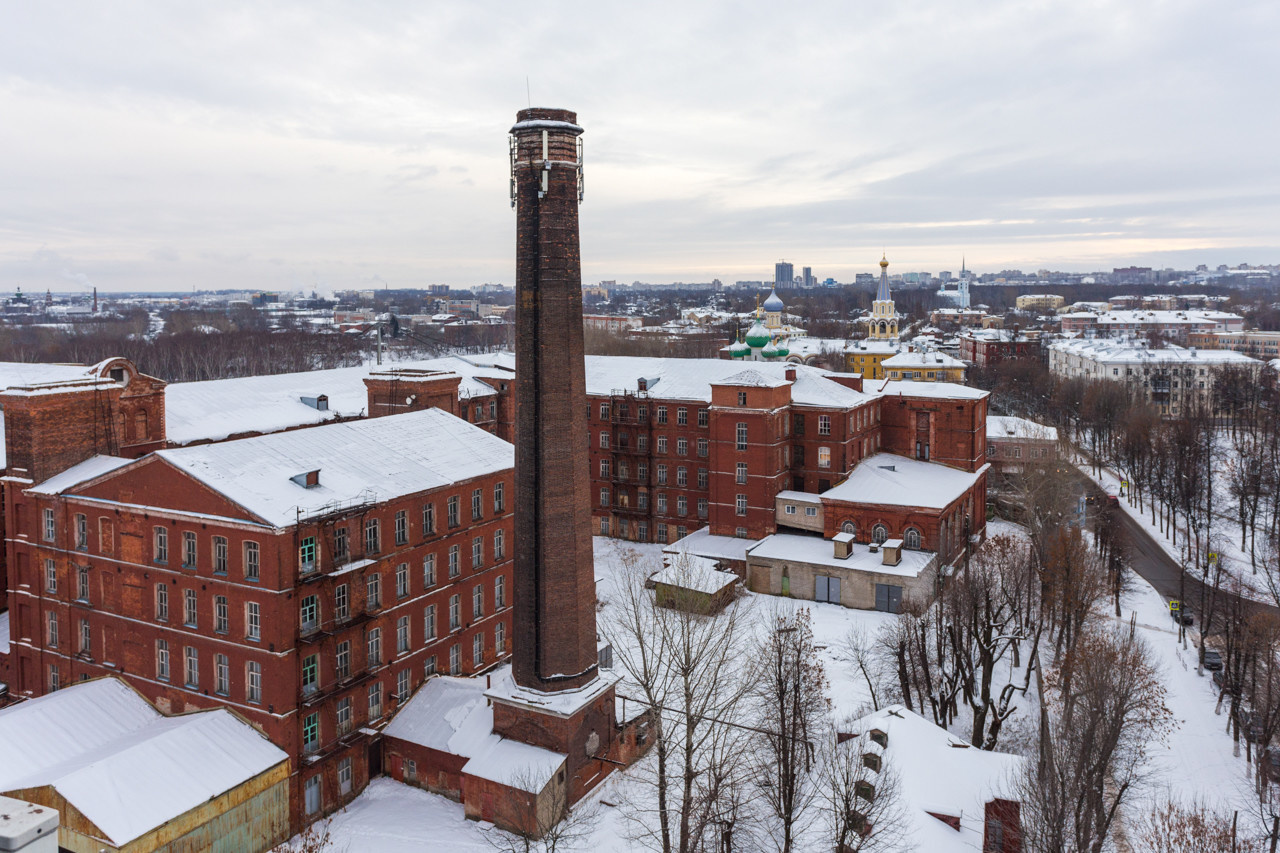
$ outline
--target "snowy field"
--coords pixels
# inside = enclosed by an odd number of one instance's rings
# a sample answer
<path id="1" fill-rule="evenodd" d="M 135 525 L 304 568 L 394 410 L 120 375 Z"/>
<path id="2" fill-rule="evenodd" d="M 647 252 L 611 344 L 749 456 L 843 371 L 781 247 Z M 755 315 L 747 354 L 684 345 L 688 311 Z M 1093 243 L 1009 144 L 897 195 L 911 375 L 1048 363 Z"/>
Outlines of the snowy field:
<path id="1" fill-rule="evenodd" d="M 1260 826 L 1251 787 L 1251 769 L 1242 756 L 1235 756 L 1225 714 L 1217 714 L 1210 676 L 1196 675 L 1194 647 L 1181 648 L 1165 602 L 1142 578 L 1134 578 L 1134 588 L 1124 598 L 1124 625 L 1136 613 L 1137 629 L 1149 644 L 1165 674 L 1169 705 L 1178 723 L 1167 742 L 1152 749 L 1151 782 L 1132 803 L 1131 815 L 1167 795 L 1186 801 L 1197 800 L 1225 812 L 1240 809 L 1241 826 L 1250 830 Z M 460 803 L 380 777 L 331 822 L 331 851 L 398 853 L 417 851 L 491 851 L 501 833 L 490 825 L 465 820 Z M 810 608 L 837 720 L 868 710 L 868 691 L 841 651 L 842 641 L 852 628 L 874 632 L 894 617 L 888 614 L 847 609 L 834 605 L 750 595 L 741 604 L 763 622 L 777 609 Z M 597 853 L 617 853 L 645 849 L 627 838 L 628 823 L 616 805 L 625 795 L 630 773 L 616 773 L 588 797 L 583 807 L 592 811 L 590 838 L 572 847 Z M 661 558 L 661 546 L 630 543 L 596 537 L 595 552 L 600 597 L 607 602 L 615 590 L 622 554 L 632 549 L 657 566 Z M 1015 533 L 1021 528 L 993 519 L 988 534 Z M 803 853 L 818 853 L 822 845 L 802 846 Z M 968 728 L 958 724 L 957 733 L 966 737 Z"/>

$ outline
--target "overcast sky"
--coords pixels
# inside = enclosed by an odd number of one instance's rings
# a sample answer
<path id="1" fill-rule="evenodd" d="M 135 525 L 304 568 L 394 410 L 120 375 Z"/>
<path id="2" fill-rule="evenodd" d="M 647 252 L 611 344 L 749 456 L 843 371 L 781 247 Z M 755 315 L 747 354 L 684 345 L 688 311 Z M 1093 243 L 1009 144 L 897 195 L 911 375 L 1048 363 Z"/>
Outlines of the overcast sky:
<path id="1" fill-rule="evenodd" d="M 979 271 L 1280 262 L 1280 111 L 1278 107 L 1280 4 L 1269 2 L 980 2 L 929 0 L 812 2 L 539 3 L 53 3 L 0 0 L 0 293 L 13 290 L 252 288 L 295 289 L 514 282 L 514 217 L 508 203 L 507 131 L 531 93 L 534 105 L 573 108 L 586 129 L 587 197 L 581 212 L 584 281 L 767 279 L 780 258 L 842 281 L 874 268 L 884 250 L 897 270 L 958 270 L 962 254 Z"/>

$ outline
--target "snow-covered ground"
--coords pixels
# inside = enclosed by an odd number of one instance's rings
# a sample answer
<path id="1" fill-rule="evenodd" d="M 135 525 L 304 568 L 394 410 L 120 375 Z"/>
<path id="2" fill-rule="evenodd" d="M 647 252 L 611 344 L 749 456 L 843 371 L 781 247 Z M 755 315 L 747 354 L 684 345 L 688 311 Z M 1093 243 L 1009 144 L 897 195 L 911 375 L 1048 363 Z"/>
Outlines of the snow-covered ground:
<path id="1" fill-rule="evenodd" d="M 1123 602 L 1123 625 L 1135 613 L 1137 625 L 1164 670 L 1168 704 L 1178 724 L 1165 743 L 1152 748 L 1152 780 L 1128 811 L 1133 817 L 1166 794 L 1188 801 L 1197 800 L 1227 813 L 1239 808 L 1242 825 L 1253 829 L 1257 810 L 1251 794 L 1251 769 L 1242 756 L 1235 757 L 1225 714 L 1216 713 L 1211 677 L 1196 675 L 1194 647 L 1181 648 L 1164 600 L 1148 583 L 1137 577 Z M 416 851 L 489 851 L 498 829 L 464 819 L 460 803 L 380 777 L 331 822 L 333 850 L 409 853 Z M 894 617 L 889 614 L 852 610 L 837 606 L 750 594 L 739 604 L 763 620 L 779 608 L 809 607 L 837 719 L 865 711 L 869 696 L 865 684 L 851 667 L 842 650 L 843 638 L 856 626 L 873 633 Z M 630 772 L 616 773 L 589 797 L 585 808 L 593 810 L 590 836 L 574 848 L 597 853 L 624 853 L 642 848 L 627 839 L 628 824 L 616 806 L 632 781 Z M 608 600 L 615 594 L 623 554 L 631 549 L 654 566 L 660 565 L 661 546 L 630 543 L 596 537 L 594 546 L 600 597 L 607 602 L 601 618 L 607 618 Z M 988 535 L 1020 532 L 1017 526 L 993 519 L 989 524 Z"/>
<path id="2" fill-rule="evenodd" d="M 1179 642 L 1175 625 L 1169 615 L 1166 600 L 1145 580 L 1134 577 L 1133 588 L 1124 596 L 1122 624 L 1126 625 L 1135 613 L 1137 628 L 1163 670 L 1167 692 L 1166 702 L 1178 724 L 1166 743 L 1154 746 L 1151 753 L 1151 782 L 1129 810 L 1131 815 L 1167 795 L 1187 803 L 1198 801 L 1226 815 L 1239 808 L 1242 827 L 1257 828 L 1257 802 L 1252 793 L 1252 767 L 1245 761 L 1242 741 L 1240 757 L 1233 754 L 1233 740 L 1227 730 L 1228 718 L 1225 705 L 1221 713 L 1216 711 L 1216 696 L 1209 673 L 1196 674 L 1196 650 L 1190 634 L 1185 650 Z"/>

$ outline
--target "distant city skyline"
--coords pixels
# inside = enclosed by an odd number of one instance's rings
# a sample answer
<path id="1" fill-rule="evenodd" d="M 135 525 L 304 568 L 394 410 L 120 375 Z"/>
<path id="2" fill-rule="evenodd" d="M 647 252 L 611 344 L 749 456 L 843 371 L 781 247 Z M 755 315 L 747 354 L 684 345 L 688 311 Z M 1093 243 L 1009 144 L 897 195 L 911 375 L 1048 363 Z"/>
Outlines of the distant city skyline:
<path id="1" fill-rule="evenodd" d="M 532 14 L 470 4 L 363 4 L 182 7 L 156 3 L 119 7 L 8 3 L 0 43 L 0 104 L 9 132 L 0 136 L 0 291 L 255 289 L 322 290 L 514 281 L 505 130 L 515 109 L 531 102 L 574 109 L 588 126 L 582 235 L 583 281 L 767 280 L 779 258 L 842 282 L 875 271 L 883 251 L 897 271 L 958 271 L 962 255 L 973 270 L 1103 271 L 1131 265 L 1181 269 L 1280 259 L 1280 188 L 1272 145 L 1280 119 L 1268 106 L 1280 62 L 1269 41 L 1280 28 L 1280 7 L 1257 1 L 1229 5 L 1141 2 L 1038 5 L 923 0 L 898 4 L 813 3 L 786 15 L 774 4 L 648 4 L 624 8 L 551 1 Z"/>

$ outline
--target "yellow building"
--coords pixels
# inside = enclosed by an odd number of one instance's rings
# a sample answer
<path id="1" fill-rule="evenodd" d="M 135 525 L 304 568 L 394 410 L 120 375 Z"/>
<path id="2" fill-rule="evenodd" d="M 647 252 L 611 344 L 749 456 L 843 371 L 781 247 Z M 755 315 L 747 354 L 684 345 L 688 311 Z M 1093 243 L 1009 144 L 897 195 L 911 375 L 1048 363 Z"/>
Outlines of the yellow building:
<path id="1" fill-rule="evenodd" d="M 1016 309 L 1022 311 L 1037 311 L 1054 312 L 1065 304 L 1064 297 L 1052 294 L 1027 294 L 1016 297 Z"/>
<path id="2" fill-rule="evenodd" d="M 949 382 L 963 384 L 965 376 L 965 363 L 939 351 L 909 351 L 900 353 L 882 361 L 880 366 L 890 380 L 900 381 Z"/>

